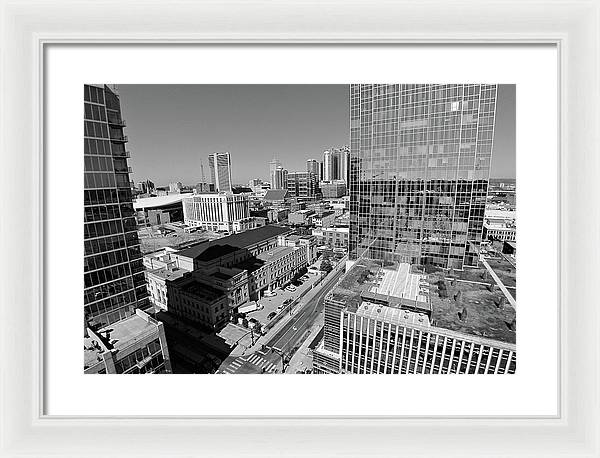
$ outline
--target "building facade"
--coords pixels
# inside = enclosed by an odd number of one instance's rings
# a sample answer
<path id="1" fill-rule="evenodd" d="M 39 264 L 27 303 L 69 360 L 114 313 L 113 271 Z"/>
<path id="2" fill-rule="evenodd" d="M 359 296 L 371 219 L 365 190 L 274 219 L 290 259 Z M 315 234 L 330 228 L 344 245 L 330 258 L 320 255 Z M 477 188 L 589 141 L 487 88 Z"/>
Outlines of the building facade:
<path id="1" fill-rule="evenodd" d="M 164 330 L 164 325 L 139 309 L 133 315 L 123 320 L 113 323 L 110 327 L 103 330 L 97 330 L 93 328 L 87 328 L 84 339 L 84 374 L 149 374 L 172 373 L 171 363 Z"/>
<path id="2" fill-rule="evenodd" d="M 271 185 L 271 189 L 276 190 L 287 189 L 288 171 L 279 165 L 275 170 L 273 174 L 273 179 Z"/>
<path id="3" fill-rule="evenodd" d="M 426 85 L 352 85 L 350 92 L 351 121 L 350 170 L 350 259 L 355 259 L 368 249 L 371 258 L 415 264 L 431 264 L 439 267 L 461 269 L 465 266 L 477 265 L 476 247 L 481 241 L 493 143 L 497 86 L 470 84 Z"/>
<path id="4" fill-rule="evenodd" d="M 322 195 L 324 199 L 329 199 L 342 197 L 346 195 L 347 191 L 346 182 L 342 180 L 335 180 L 331 181 L 322 181 L 320 184 L 320 188 Z"/>
<path id="5" fill-rule="evenodd" d="M 248 196 L 244 194 L 222 193 L 208 193 L 206 194 L 195 194 L 183 199 L 183 206 L 184 222 L 191 226 L 217 232 L 235 233 L 254 228 L 254 219 L 250 216 L 249 201 Z"/>
<path id="6" fill-rule="evenodd" d="M 313 173 L 315 175 L 317 183 L 321 181 L 321 163 L 318 161 L 314 159 L 308 159 L 307 162 L 307 172 Z"/>
<path id="7" fill-rule="evenodd" d="M 127 160 L 130 154 L 125 148 L 127 139 L 123 131 L 125 124 L 121 115 L 120 99 L 116 89 L 105 85 L 84 85 L 84 307 L 86 319 L 96 326 L 107 325 L 132 316 L 137 308 L 145 308 L 148 304 L 148 296 L 145 285 L 144 270 L 138 237 L 129 175 L 131 171 Z"/>
<path id="8" fill-rule="evenodd" d="M 295 198 L 313 198 L 317 193 L 318 189 L 316 175 L 311 172 L 290 172 L 287 176 L 287 190 L 290 197 Z"/>
<path id="9" fill-rule="evenodd" d="M 312 230 L 312 234 L 317 238 L 317 243 L 320 245 L 326 245 L 332 248 L 341 248 L 348 249 L 349 228 L 345 227 L 330 227 L 328 228 L 317 228 Z"/>
<path id="10" fill-rule="evenodd" d="M 220 192 L 232 192 L 231 160 L 229 152 L 217 152 L 209 155 L 208 158 L 211 180 L 214 186 L 215 191 Z"/>

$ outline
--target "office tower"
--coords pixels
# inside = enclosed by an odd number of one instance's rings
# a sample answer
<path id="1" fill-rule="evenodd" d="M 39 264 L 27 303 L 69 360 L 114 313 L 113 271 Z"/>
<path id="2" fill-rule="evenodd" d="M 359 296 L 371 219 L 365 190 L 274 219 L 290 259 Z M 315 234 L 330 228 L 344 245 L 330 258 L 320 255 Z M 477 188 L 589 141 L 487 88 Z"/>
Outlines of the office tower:
<path id="1" fill-rule="evenodd" d="M 349 146 L 343 146 L 345 147 L 338 148 L 334 150 L 334 155 L 337 156 L 337 170 L 335 179 L 344 181 L 347 184 L 349 181 Z"/>
<path id="2" fill-rule="evenodd" d="M 287 190 L 290 197 L 296 197 L 310 198 L 315 196 L 317 191 L 317 185 L 316 176 L 311 172 L 304 172 L 298 171 L 296 172 L 290 172 L 287 176 Z"/>
<path id="3" fill-rule="evenodd" d="M 321 181 L 321 165 L 319 161 L 313 159 L 309 159 L 308 161 L 307 159 L 307 172 L 310 172 L 314 174 L 316 178 L 317 182 L 317 183 Z"/>
<path id="4" fill-rule="evenodd" d="M 223 192 L 232 191 L 231 161 L 229 152 L 219 152 L 208 155 L 210 173 L 212 182 L 216 191 Z"/>
<path id="5" fill-rule="evenodd" d="M 255 220 L 250 216 L 249 203 L 249 197 L 245 194 L 221 193 L 204 194 L 198 193 L 182 199 L 183 204 L 184 222 L 188 225 L 217 232 L 235 233 L 254 228 Z"/>
<path id="6" fill-rule="evenodd" d="M 84 289 L 84 309 L 87 322 L 95 326 L 107 325 L 132 316 L 137 308 L 144 308 L 148 303 L 143 266 L 138 237 L 129 176 L 131 170 L 127 162 L 130 153 L 124 148 L 128 138 L 123 133 L 124 122 L 121 116 L 120 99 L 115 89 L 105 85 L 84 85 Z"/>
<path id="7" fill-rule="evenodd" d="M 283 168 L 281 162 L 275 158 L 273 158 L 273 160 L 269 162 L 269 181 L 270 179 L 272 189 L 282 189 L 276 187 L 276 172 L 278 168 Z"/>
<path id="8" fill-rule="evenodd" d="M 271 185 L 271 189 L 286 189 L 287 186 L 288 172 L 287 170 L 280 166 L 278 166 L 274 171 Z"/>
<path id="9" fill-rule="evenodd" d="M 449 85 L 352 85 L 350 93 L 351 124 L 350 207 L 351 218 L 350 235 L 350 259 L 355 259 L 365 250 L 369 249 L 369 257 L 394 262 L 406 262 L 412 264 L 431 264 L 439 267 L 460 269 L 477 264 L 476 250 L 481 240 L 493 142 L 497 86 L 493 85 L 453 84 Z"/>
<path id="10" fill-rule="evenodd" d="M 320 189 L 324 199 L 334 198 L 338 198 L 343 196 L 347 194 L 347 190 L 346 183 L 342 180 L 335 180 L 330 182 L 322 181 L 320 184 Z"/>
<path id="11" fill-rule="evenodd" d="M 335 158 L 331 150 L 326 150 L 323 154 L 323 170 L 322 181 L 330 181 L 335 179 Z"/>

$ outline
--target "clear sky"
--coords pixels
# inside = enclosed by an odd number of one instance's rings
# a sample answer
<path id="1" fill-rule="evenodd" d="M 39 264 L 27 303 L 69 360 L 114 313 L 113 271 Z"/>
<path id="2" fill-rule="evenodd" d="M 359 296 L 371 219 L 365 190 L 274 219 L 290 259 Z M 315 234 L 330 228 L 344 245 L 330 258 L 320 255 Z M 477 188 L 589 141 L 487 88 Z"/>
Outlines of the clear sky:
<path id="1" fill-rule="evenodd" d="M 232 159 L 232 176 L 234 183 L 246 184 L 250 178 L 268 179 L 268 162 L 276 156 L 289 171 L 306 170 L 306 160 L 310 158 L 322 160 L 322 152 L 329 147 L 347 145 L 349 140 L 348 85 L 119 85 L 123 115 L 127 123 L 126 134 L 129 138 L 128 148 L 131 152 L 130 164 L 135 182 L 149 179 L 157 185 L 166 185 L 175 180 L 189 185 L 201 181 L 200 159 L 204 164 L 205 177 L 209 179 L 207 156 L 212 152 L 229 151 Z M 501 85 L 498 94 L 496 127 L 491 176 L 499 178 L 515 178 L 515 85 Z"/>

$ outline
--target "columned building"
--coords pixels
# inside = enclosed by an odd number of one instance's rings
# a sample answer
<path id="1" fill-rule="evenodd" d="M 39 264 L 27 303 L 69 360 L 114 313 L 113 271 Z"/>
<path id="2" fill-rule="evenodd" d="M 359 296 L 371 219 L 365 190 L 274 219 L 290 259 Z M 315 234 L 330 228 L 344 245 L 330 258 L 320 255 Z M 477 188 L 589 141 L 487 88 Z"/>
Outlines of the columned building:
<path id="1" fill-rule="evenodd" d="M 215 190 L 218 192 L 231 192 L 232 190 L 231 161 L 229 152 L 218 152 L 209 155 L 208 157 L 211 180 L 214 185 Z"/>
<path id="2" fill-rule="evenodd" d="M 402 85 L 352 85 L 350 92 L 351 126 L 350 183 L 350 259 L 356 259 L 367 249 L 369 257 L 394 262 L 407 262 L 413 264 L 431 264 L 439 267 L 460 269 L 477 264 L 477 247 L 481 241 L 493 143 L 497 85 L 461 84 L 439 85 Z"/>
<path id="3" fill-rule="evenodd" d="M 188 225 L 217 232 L 237 233 L 254 227 L 254 218 L 250 217 L 249 198 L 246 194 L 222 193 L 195 194 L 183 199 L 183 204 L 184 222 Z"/>

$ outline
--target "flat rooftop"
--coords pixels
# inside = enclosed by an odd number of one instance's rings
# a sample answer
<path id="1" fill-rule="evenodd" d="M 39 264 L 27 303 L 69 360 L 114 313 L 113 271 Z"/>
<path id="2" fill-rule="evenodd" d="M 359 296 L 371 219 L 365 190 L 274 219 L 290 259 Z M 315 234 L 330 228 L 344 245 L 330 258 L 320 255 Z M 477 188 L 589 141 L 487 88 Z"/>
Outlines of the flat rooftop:
<path id="1" fill-rule="evenodd" d="M 268 251 L 261 253 L 256 256 L 257 259 L 267 262 L 273 262 L 290 253 L 295 249 L 292 247 L 276 247 Z"/>
<path id="2" fill-rule="evenodd" d="M 205 241 L 185 249 L 181 250 L 178 254 L 182 256 L 194 258 L 198 257 L 210 247 L 217 245 L 228 245 L 237 248 L 246 248 L 277 236 L 291 232 L 291 228 L 273 225 L 269 225 L 223 237 L 219 239 L 209 241 Z"/>
<path id="3" fill-rule="evenodd" d="M 186 293 L 197 297 L 203 300 L 210 301 L 214 301 L 224 296 L 223 292 L 209 285 L 200 282 L 196 280 L 191 280 L 187 282 L 180 286 L 181 290 Z"/>
<path id="4" fill-rule="evenodd" d="M 175 204 L 181 203 L 183 199 L 192 195 L 191 193 L 184 193 L 180 194 L 171 194 L 163 196 L 149 197 L 143 198 L 139 198 L 133 201 L 133 205 L 136 210 L 141 209 L 146 209 L 166 207 L 171 206 Z"/>
<path id="5" fill-rule="evenodd" d="M 485 269 L 467 269 L 463 272 L 455 272 L 455 278 L 451 278 L 448 272 L 440 269 L 428 274 L 417 272 L 413 265 L 401 264 L 395 268 L 382 269 L 380 260 L 361 259 L 350 268 L 333 290 L 328 298 L 345 303 L 348 310 L 357 313 L 365 303 L 389 303 L 390 308 L 397 308 L 400 312 L 387 312 L 391 317 L 395 313 L 401 314 L 407 308 L 416 313 L 428 314 L 426 308 L 429 308 L 431 326 L 514 344 L 516 340 L 516 335 L 514 330 L 515 310 L 508 302 L 504 295 L 491 276 L 484 273 Z M 506 278 L 510 290 L 511 274 L 505 271 L 497 276 Z M 398 300 L 398 293 L 404 294 L 404 300 Z M 428 299 L 427 303 L 420 301 L 424 296 Z M 509 269 L 504 263 L 501 268 Z M 359 313 L 373 313 L 366 310 Z M 482 274 L 476 276 L 474 272 Z"/>
<path id="6" fill-rule="evenodd" d="M 174 280 L 180 278 L 188 272 L 177 267 L 171 268 L 164 267 L 157 269 L 153 270 L 149 270 L 148 273 L 160 278 L 164 280 Z"/>
<path id="7" fill-rule="evenodd" d="M 430 321 L 428 316 L 423 313 L 419 313 L 396 307 L 387 306 L 364 301 L 361 304 L 355 312 L 357 316 L 361 316 L 376 319 L 393 324 L 406 325 L 406 324 L 424 326 L 430 326 Z"/>

